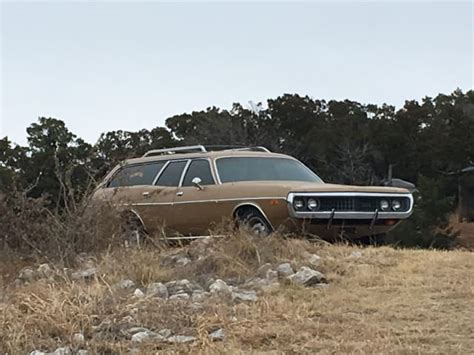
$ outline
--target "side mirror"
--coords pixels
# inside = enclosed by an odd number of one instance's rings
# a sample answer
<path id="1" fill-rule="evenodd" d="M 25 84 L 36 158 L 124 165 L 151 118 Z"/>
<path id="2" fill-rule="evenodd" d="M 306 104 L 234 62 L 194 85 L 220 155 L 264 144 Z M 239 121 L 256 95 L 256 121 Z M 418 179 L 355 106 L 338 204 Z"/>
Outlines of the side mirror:
<path id="1" fill-rule="evenodd" d="M 203 190 L 203 186 L 201 184 L 202 181 L 201 178 L 197 177 L 194 177 L 192 180 L 193 185 L 198 189 L 201 190 Z"/>

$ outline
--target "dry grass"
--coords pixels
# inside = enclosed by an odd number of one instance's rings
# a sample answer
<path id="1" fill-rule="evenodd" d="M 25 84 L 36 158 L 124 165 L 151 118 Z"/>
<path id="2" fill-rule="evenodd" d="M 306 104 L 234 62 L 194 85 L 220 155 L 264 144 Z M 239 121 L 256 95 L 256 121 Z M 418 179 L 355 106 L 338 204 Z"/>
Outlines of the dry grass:
<path id="1" fill-rule="evenodd" d="M 469 250 L 474 250 L 474 222 L 459 222 L 457 214 L 453 214 L 450 218 L 449 223 L 449 227 L 451 227 L 454 231 L 460 233 L 456 240 L 459 246 L 465 248 Z"/>
<path id="2" fill-rule="evenodd" d="M 174 345 L 159 343 L 144 343 L 137 348 L 143 353 L 171 352 L 196 353 L 246 353 L 261 352 L 284 353 L 390 353 L 403 354 L 422 353 L 445 354 L 449 353 L 468 354 L 474 349 L 474 253 L 462 251 L 398 250 L 386 247 L 361 249 L 351 246 L 318 244 L 300 240 L 286 240 L 280 237 L 256 240 L 241 233 L 227 239 L 189 245 L 181 249 L 149 249 L 139 250 L 119 249 L 99 254 L 95 263 L 100 271 L 91 282 L 71 282 L 61 270 L 53 280 L 38 280 L 28 285 L 12 286 L 12 278 L 25 263 L 1 259 L 0 269 L 4 298 L 0 297 L 0 353 L 21 354 L 37 349 L 52 351 L 59 346 L 70 345 L 72 335 L 77 332 L 84 333 L 90 353 L 127 354 L 132 347 L 127 329 L 133 326 L 142 326 L 154 330 L 168 328 L 177 334 L 194 335 L 199 340 L 189 345 Z M 242 279 L 254 275 L 257 268 L 266 262 L 275 263 L 288 260 L 296 267 L 304 265 L 308 253 L 316 253 L 322 257 L 319 269 L 329 278 L 330 286 L 324 289 L 309 289 L 286 284 L 262 294 L 255 303 L 235 303 L 225 298 L 212 297 L 202 302 L 200 307 L 184 301 L 177 302 L 154 299 L 136 299 L 126 292 L 114 291 L 112 284 L 123 279 L 131 279 L 141 287 L 153 282 L 188 278 L 204 285 L 209 278 Z M 170 255 L 178 251 L 197 260 L 181 268 L 167 264 Z M 228 337 L 222 342 L 210 342 L 207 334 L 218 327 L 224 328 Z M 362 257 L 353 257 L 353 251 L 361 251 Z M 205 255 L 198 260 L 197 255 Z"/>

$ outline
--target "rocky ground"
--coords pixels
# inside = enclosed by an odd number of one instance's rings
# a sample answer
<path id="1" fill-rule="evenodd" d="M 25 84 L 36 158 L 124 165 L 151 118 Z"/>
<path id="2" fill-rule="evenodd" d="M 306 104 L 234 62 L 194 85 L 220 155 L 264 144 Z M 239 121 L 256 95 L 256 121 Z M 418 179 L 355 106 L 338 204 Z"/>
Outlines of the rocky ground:
<path id="1" fill-rule="evenodd" d="M 1 261 L 0 324 L 0 353 L 19 354 L 116 354 L 174 352 L 237 353 L 274 351 L 288 353 L 314 352 L 331 353 L 466 353 L 474 349 L 474 254 L 460 251 L 447 252 L 433 251 L 397 250 L 390 248 L 359 248 L 341 245 L 329 245 L 279 237 L 256 239 L 241 232 L 225 239 L 201 240 L 182 247 L 131 249 L 123 248 L 99 255 L 78 255 L 73 265 L 68 267 L 37 260 L 12 261 L 7 256 Z"/>

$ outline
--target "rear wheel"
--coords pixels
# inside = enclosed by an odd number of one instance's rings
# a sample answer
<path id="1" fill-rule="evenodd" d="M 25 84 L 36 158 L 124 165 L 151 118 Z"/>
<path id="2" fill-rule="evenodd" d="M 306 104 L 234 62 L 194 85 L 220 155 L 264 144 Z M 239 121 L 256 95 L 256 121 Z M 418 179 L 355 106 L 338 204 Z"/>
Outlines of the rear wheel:
<path id="1" fill-rule="evenodd" d="M 140 219 L 136 214 L 132 213 L 127 213 L 129 214 L 124 215 L 123 220 L 121 236 L 127 246 L 135 246 L 140 247 L 144 242 L 147 234 L 143 225 Z"/>
<path id="2" fill-rule="evenodd" d="M 257 209 L 253 208 L 249 208 L 238 212 L 237 215 L 237 226 L 247 228 L 253 235 L 258 236 L 268 236 L 272 231 L 271 226 L 263 215 Z"/>

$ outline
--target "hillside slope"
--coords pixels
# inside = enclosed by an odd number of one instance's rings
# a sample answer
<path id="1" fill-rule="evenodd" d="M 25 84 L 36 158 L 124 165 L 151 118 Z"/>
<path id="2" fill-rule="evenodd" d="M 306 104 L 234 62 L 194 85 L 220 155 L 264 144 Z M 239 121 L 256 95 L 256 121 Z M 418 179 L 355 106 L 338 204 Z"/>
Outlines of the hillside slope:
<path id="1" fill-rule="evenodd" d="M 60 347 L 59 354 L 87 350 L 89 354 L 102 353 L 124 353 L 189 352 L 242 353 L 270 351 L 285 353 L 317 352 L 324 353 L 448 353 L 468 354 L 474 347 L 474 253 L 463 251 L 396 250 L 388 247 L 360 249 L 352 246 L 319 244 L 298 240 L 285 240 L 277 237 L 264 240 L 256 240 L 241 234 L 223 240 L 196 242 L 183 248 L 146 249 L 142 250 L 121 249 L 93 257 L 81 255 L 73 270 L 31 262 L 14 263 L 7 257 L 0 259 L 2 274 L 0 301 L 0 353 L 23 354 L 36 350 L 51 352 Z M 292 269 L 300 274 L 300 278 L 291 275 Z M 305 279 L 303 273 L 315 270 Z"/>

